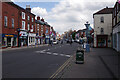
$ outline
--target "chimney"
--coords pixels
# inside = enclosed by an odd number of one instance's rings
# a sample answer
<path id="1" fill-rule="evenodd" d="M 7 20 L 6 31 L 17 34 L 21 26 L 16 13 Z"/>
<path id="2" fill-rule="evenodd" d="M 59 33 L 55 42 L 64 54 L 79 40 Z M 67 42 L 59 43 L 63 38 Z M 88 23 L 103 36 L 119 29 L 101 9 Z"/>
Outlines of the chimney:
<path id="1" fill-rule="evenodd" d="M 37 16 L 37 20 L 40 20 L 40 16 Z"/>
<path id="2" fill-rule="evenodd" d="M 43 18 L 40 20 L 44 22 L 44 19 Z"/>
<path id="3" fill-rule="evenodd" d="M 30 5 L 26 5 L 26 9 L 28 12 L 32 12 L 31 11 Z"/>

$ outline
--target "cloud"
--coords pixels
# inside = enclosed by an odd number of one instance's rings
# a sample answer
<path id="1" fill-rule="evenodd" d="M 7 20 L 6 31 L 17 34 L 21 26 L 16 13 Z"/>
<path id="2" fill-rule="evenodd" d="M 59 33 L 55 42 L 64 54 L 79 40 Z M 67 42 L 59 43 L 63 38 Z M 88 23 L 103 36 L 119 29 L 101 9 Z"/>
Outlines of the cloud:
<path id="1" fill-rule="evenodd" d="M 48 13 L 47 12 L 45 8 L 35 7 L 33 8 L 32 8 L 31 12 L 37 15 L 38 16 L 43 16 L 41 17 L 46 16 L 47 16 Z"/>
<path id="2" fill-rule="evenodd" d="M 87 22 L 88 20 L 93 28 L 93 13 L 97 12 L 97 11 L 102 9 L 106 7 L 106 6 L 111 7 L 113 7 L 116 1 L 110 0 L 109 1 L 108 3 L 108 0 L 104 0 L 103 2 L 100 2 L 100 0 L 96 0 L 98 1 L 94 0 L 90 1 L 86 0 L 87 1 L 83 0 L 63 0 L 58 3 L 60 4 L 56 4 L 54 8 L 52 8 L 50 12 L 47 12 L 46 9 L 40 8 L 41 7 L 36 7 L 32 8 L 32 12 L 37 15 L 42 16 L 46 19 L 44 20 L 47 20 L 50 25 L 54 27 L 57 32 L 64 33 L 62 32 L 66 31 L 70 29 L 74 29 L 72 30 L 76 29 L 76 30 L 85 28 L 84 23 L 85 25 L 86 20 Z"/>

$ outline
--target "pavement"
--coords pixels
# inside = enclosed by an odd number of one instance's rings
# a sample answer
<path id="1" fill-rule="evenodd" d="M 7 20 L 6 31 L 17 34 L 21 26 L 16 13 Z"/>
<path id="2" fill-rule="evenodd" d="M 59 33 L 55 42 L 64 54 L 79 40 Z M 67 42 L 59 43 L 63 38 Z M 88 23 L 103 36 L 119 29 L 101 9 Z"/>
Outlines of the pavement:
<path id="1" fill-rule="evenodd" d="M 66 69 L 59 74 L 60 75 L 55 78 L 70 79 L 74 79 L 74 78 L 79 80 L 84 78 L 87 79 L 103 79 L 107 80 L 106 79 L 110 80 L 111 79 L 116 80 L 120 79 L 120 53 L 119 53 L 114 50 L 110 48 L 91 48 L 91 51 L 89 52 L 85 52 L 84 56 L 85 60 L 84 59 L 84 64 L 76 64 L 75 61 L 75 54 L 71 61 L 68 67 L 66 67 Z"/>
<path id="2" fill-rule="evenodd" d="M 17 47 L 13 48 L 9 47 L 4 49 L 0 49 L 0 51 L 6 51 L 11 50 L 24 49 L 37 47 L 48 46 L 48 44 L 40 44 L 42 45 L 38 45 L 26 46 Z"/>

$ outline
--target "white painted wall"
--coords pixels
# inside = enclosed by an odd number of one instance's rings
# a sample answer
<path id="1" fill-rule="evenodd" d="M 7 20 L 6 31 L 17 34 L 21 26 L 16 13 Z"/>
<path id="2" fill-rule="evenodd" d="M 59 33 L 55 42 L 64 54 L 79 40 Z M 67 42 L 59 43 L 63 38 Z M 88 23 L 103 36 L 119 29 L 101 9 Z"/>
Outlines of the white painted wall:
<path id="1" fill-rule="evenodd" d="M 111 36 L 110 36 L 112 32 L 112 14 L 97 14 L 95 15 L 94 16 L 94 46 L 95 48 L 97 44 L 96 43 L 96 35 L 100 35 L 101 33 L 101 28 L 104 28 L 104 35 L 108 35 L 108 40 L 111 40 Z M 100 19 L 103 15 L 104 19 L 104 23 L 102 23 L 101 24 Z M 108 44 L 108 47 L 111 47 L 112 40 L 110 44 Z"/>

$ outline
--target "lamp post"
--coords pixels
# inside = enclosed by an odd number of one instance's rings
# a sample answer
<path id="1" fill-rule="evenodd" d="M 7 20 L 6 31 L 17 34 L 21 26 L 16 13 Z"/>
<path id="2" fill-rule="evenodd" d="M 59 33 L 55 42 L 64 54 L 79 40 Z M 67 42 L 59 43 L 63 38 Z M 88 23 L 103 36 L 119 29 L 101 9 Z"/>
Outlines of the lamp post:
<path id="1" fill-rule="evenodd" d="M 86 31 L 87 43 L 88 45 L 88 28 L 90 25 L 87 21 L 85 25 L 86 27 Z"/>
<path id="2" fill-rule="evenodd" d="M 87 21 L 85 25 L 86 27 L 86 33 L 87 41 L 86 48 L 86 52 L 89 52 L 90 51 L 90 47 L 88 43 L 88 28 L 90 25 Z"/>

